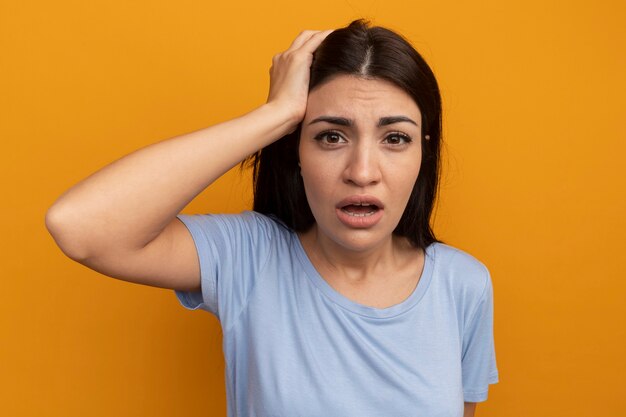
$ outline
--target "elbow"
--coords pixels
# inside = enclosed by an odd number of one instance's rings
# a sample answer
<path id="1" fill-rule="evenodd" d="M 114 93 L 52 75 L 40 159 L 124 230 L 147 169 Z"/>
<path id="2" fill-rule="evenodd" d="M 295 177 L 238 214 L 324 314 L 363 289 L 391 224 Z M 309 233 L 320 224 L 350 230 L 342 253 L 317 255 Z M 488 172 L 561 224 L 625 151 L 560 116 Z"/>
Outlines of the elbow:
<path id="1" fill-rule="evenodd" d="M 65 255 L 75 261 L 80 262 L 90 257 L 85 247 L 78 238 L 80 235 L 76 229 L 76 224 L 72 225 L 71 217 L 56 206 L 52 205 L 47 211 L 45 215 L 45 226 L 57 245 Z"/>

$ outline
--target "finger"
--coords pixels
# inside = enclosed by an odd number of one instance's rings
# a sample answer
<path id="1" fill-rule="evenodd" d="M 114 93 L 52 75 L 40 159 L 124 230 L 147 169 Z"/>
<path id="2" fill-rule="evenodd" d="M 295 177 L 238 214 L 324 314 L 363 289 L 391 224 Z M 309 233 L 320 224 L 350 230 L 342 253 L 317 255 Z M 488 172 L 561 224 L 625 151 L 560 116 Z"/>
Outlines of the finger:
<path id="1" fill-rule="evenodd" d="M 320 32 L 321 31 L 311 30 L 304 30 L 296 37 L 290 46 L 287 51 L 291 51 L 292 50 L 297 49 L 314 35 Z"/>
<path id="2" fill-rule="evenodd" d="M 320 31 L 314 34 L 304 42 L 300 48 L 308 52 L 313 53 L 328 35 L 335 30 L 329 29 L 331 30 Z"/>

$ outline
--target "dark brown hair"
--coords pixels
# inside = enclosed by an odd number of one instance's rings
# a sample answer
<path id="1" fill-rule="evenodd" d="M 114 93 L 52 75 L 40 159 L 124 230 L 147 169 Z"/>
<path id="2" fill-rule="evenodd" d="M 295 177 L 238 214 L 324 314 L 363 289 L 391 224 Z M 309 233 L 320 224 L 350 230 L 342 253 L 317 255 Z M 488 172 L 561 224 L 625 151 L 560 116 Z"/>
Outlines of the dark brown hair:
<path id="1" fill-rule="evenodd" d="M 441 112 L 441 98 L 437 82 L 432 71 L 418 52 L 401 35 L 382 27 L 369 27 L 369 21 L 361 19 L 352 22 L 345 28 L 337 29 L 327 36 L 314 53 L 310 75 L 309 92 L 334 76 L 342 74 L 387 80 L 404 90 L 415 100 L 421 113 L 422 121 L 422 161 L 419 174 L 406 207 L 394 234 L 407 237 L 414 247 L 424 249 L 433 242 L 438 242 L 429 223 L 438 188 L 440 168 Z M 243 162 L 253 166 L 254 196 L 253 210 L 278 219 L 286 226 L 296 231 L 307 231 L 315 222 L 306 197 L 298 165 L 298 146 L 301 129 L 301 123 L 295 131 L 267 146 Z"/>

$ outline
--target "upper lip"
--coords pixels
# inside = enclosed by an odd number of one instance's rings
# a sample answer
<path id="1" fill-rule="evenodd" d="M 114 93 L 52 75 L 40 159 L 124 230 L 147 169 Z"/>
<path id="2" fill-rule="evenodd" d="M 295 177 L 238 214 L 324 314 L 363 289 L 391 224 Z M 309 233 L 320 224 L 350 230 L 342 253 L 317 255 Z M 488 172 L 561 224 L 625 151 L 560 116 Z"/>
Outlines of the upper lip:
<path id="1" fill-rule="evenodd" d="M 336 208 L 342 208 L 348 205 L 375 205 L 379 209 L 383 209 L 384 207 L 383 203 L 380 200 L 373 196 L 367 195 L 353 195 L 343 199 L 337 204 Z"/>

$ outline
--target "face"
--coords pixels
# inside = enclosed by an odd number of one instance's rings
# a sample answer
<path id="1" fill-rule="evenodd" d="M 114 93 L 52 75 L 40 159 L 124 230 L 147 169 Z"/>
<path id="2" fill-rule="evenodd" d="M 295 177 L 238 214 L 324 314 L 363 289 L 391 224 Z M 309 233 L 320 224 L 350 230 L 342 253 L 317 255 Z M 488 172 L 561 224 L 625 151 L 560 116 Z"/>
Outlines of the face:
<path id="1" fill-rule="evenodd" d="M 307 198 L 315 220 L 319 239 L 351 251 L 365 251 L 375 249 L 391 242 L 393 229 L 397 226 L 406 206 L 419 172 L 421 161 L 421 115 L 416 103 L 406 92 L 388 81 L 377 79 L 366 79 L 348 75 L 339 75 L 317 87 L 309 93 L 306 113 L 302 125 L 299 149 L 301 173 Z"/>

